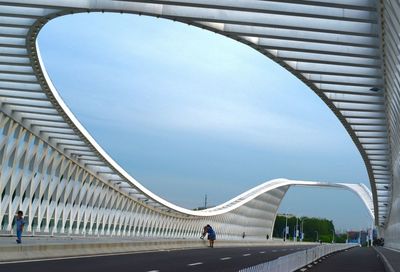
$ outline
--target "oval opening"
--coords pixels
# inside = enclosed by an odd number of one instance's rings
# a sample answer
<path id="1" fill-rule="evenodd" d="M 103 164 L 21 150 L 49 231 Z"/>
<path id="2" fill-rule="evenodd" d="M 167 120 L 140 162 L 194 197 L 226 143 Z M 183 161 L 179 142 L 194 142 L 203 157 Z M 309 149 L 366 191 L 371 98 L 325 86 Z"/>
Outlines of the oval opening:
<path id="1" fill-rule="evenodd" d="M 208 195 L 208 206 L 217 205 L 265 181 L 279 177 L 308 180 L 343 182 L 364 182 L 369 185 L 363 161 L 347 133 L 335 116 L 309 88 L 283 68 L 249 47 L 227 38 L 207 31 L 162 19 L 116 14 L 76 14 L 55 19 L 46 25 L 39 36 L 39 43 L 46 68 L 55 85 L 70 108 L 103 148 L 135 178 L 155 193 L 172 202 L 187 208 L 204 206 L 204 196 Z M 313 190 L 293 189 L 283 203 L 281 211 L 286 211 L 292 205 L 305 210 L 316 206 L 314 201 L 297 201 L 313 198 Z M 363 210 L 362 204 L 354 196 L 340 202 Z M 355 216 L 342 224 L 359 226 L 360 220 L 365 221 L 364 216 Z M 344 210 L 337 210 L 330 218 L 338 220 Z M 340 193 L 331 190 L 328 194 L 335 200 Z M 322 210 L 307 216 L 319 216 L 326 213 Z"/>

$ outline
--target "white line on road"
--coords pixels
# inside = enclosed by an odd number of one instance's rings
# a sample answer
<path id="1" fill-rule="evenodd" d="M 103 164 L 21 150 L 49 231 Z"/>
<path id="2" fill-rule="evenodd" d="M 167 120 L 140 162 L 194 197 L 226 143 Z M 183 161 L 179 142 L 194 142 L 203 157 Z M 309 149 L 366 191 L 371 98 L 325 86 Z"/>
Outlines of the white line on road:
<path id="1" fill-rule="evenodd" d="M 225 258 L 220 258 L 220 260 L 228 260 L 232 258 L 230 257 L 223 257 Z"/>
<path id="2" fill-rule="evenodd" d="M 258 253 L 263 254 L 265 253 L 265 251 L 261 251 Z"/>
<path id="3" fill-rule="evenodd" d="M 160 270 L 152 270 L 150 271 L 146 271 L 149 272 L 160 272 Z"/>
<path id="4" fill-rule="evenodd" d="M 188 264 L 188 266 L 194 266 L 200 265 L 204 264 L 201 262 L 198 262 L 196 263 Z"/>
<path id="5" fill-rule="evenodd" d="M 246 253 L 248 254 L 244 254 L 241 256 L 250 256 L 252 254 Z"/>

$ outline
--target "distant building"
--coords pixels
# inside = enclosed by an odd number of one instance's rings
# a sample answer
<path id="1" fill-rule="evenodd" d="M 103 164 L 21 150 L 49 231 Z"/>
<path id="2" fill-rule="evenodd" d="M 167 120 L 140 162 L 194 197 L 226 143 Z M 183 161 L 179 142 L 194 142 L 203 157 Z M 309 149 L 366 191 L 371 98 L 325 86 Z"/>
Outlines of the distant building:
<path id="1" fill-rule="evenodd" d="M 362 245 L 365 245 L 369 239 L 369 231 L 364 231 L 364 230 L 362 231 L 348 231 L 347 234 L 347 242 L 350 243 L 358 243 Z"/>

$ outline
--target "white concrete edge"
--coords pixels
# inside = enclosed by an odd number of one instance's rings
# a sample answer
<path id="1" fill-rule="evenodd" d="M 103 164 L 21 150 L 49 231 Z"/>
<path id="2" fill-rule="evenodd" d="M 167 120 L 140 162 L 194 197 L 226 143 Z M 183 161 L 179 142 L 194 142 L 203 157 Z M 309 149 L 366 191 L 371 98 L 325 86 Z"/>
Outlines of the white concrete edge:
<path id="1" fill-rule="evenodd" d="M 377 252 L 379 257 L 382 261 L 386 272 L 396 272 L 392 265 L 390 263 L 387 259 L 382 252 L 381 252 L 375 247 L 373 247 L 376 252 Z M 400 251 L 396 250 L 386 247 L 384 247 L 384 248 L 398 252 L 400 252 Z"/>

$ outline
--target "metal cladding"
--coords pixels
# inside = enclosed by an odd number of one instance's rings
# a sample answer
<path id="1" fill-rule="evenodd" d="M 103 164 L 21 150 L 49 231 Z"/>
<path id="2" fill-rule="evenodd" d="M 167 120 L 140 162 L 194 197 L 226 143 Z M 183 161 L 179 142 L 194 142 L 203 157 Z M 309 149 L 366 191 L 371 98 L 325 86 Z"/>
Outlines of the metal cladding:
<path id="1" fill-rule="evenodd" d="M 399 46 L 400 42 L 400 3 L 397 1 L 384 1 L 385 4 L 381 6 L 382 36 L 382 42 L 381 46 L 384 54 L 384 62 L 383 69 L 385 84 L 385 110 L 389 129 L 388 146 L 389 144 L 391 154 L 388 165 L 381 168 L 393 171 L 382 171 L 382 180 L 376 181 L 378 188 L 384 188 L 383 192 L 378 191 L 384 198 L 386 195 L 384 190 L 389 187 L 392 191 L 390 197 L 387 197 L 388 201 L 383 203 L 378 203 L 379 208 L 384 207 L 390 209 L 390 213 L 385 215 L 388 221 L 382 223 L 384 228 L 385 244 L 390 247 L 400 249 L 400 80 L 399 76 L 400 62 L 400 50 Z M 393 179 L 393 184 L 387 184 L 386 181 L 389 176 Z"/>
<path id="2" fill-rule="evenodd" d="M 94 224 L 98 230 L 100 224 L 115 224 L 108 229 L 113 230 L 118 220 L 128 220 L 125 215 L 115 220 L 116 214 L 88 215 L 88 207 L 119 207 L 127 213 L 137 213 L 156 222 L 155 214 L 163 214 L 169 218 L 188 218 L 218 216 L 223 217 L 226 210 L 191 211 L 172 204 L 152 193 L 135 180 L 107 155 L 77 120 L 60 97 L 45 71 L 36 42 L 36 38 L 41 28 L 51 19 L 64 15 L 82 12 L 113 12 L 139 14 L 161 17 L 208 29 L 244 43 L 277 62 L 300 79 L 316 93 L 339 118 L 361 153 L 369 175 L 373 198 L 375 221 L 391 244 L 399 249 L 400 228 L 399 149 L 399 47 L 399 3 L 395 1 L 349 0 L 316 1 L 300 0 L 292 1 L 262 0 L 82 0 L 0 0 L 0 78 L 1 128 L 3 135 L 0 144 L 1 166 L 0 195 L 2 220 L 13 213 L 16 205 L 28 210 L 38 207 L 29 215 L 41 220 L 38 225 L 58 226 L 57 218 L 62 218 L 61 228 L 74 229 L 89 228 L 86 224 Z M 105 194 L 101 200 L 90 199 L 77 189 L 78 185 L 96 191 L 96 197 Z M 115 193 L 114 201 L 104 190 Z M 131 201 L 135 208 L 124 206 Z M 145 228 L 142 222 L 135 226 Z M 77 203 L 86 203 L 79 208 Z M 23 195 L 28 196 L 25 204 Z M 54 208 L 44 208 L 46 204 Z"/>

